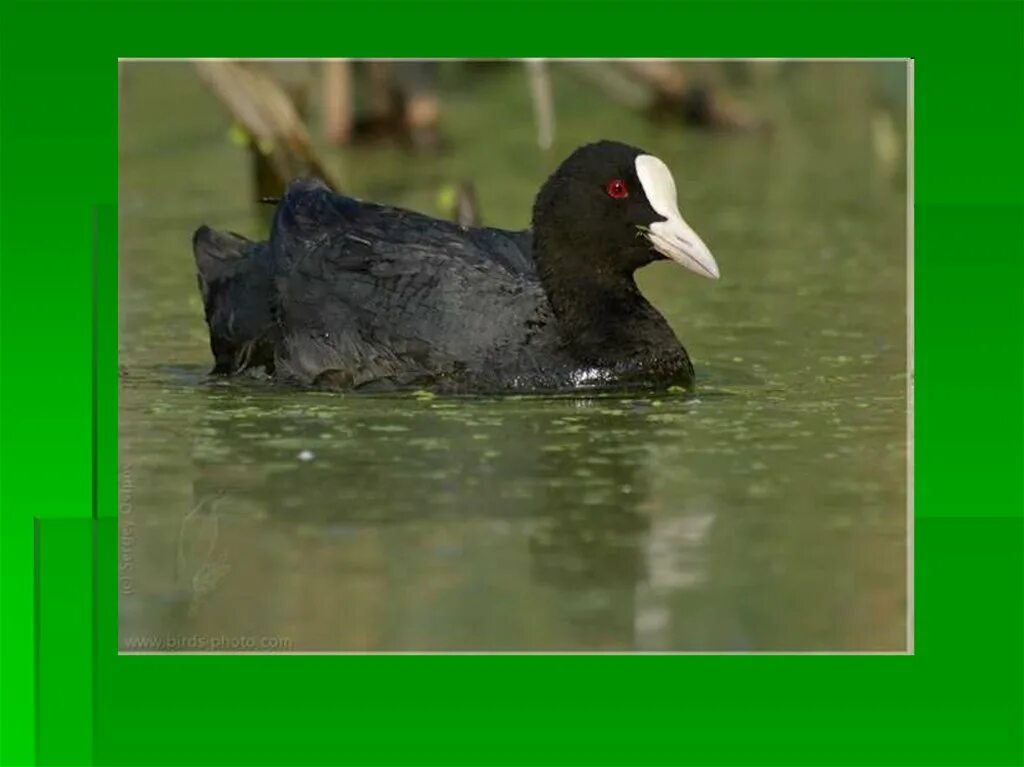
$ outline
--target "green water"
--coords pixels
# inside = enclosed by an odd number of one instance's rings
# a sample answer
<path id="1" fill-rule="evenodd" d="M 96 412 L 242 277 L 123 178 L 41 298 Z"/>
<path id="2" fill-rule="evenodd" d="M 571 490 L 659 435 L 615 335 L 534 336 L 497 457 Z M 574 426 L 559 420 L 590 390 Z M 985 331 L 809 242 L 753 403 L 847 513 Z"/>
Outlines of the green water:
<path id="1" fill-rule="evenodd" d="M 525 77 L 518 67 L 466 74 L 453 67 L 442 72 L 445 130 L 453 148 L 441 157 L 418 157 L 384 146 L 330 154 L 339 177 L 353 195 L 435 213 L 438 187 L 448 180 L 473 179 L 486 224 L 522 228 L 541 179 L 576 145 L 602 136 L 634 143 L 663 158 L 676 173 L 682 212 L 714 252 L 724 277 L 712 283 L 667 263 L 650 266 L 638 278 L 645 293 L 670 321 L 694 360 L 700 386 L 692 398 L 655 393 L 630 396 L 491 399 L 392 398 L 300 392 L 205 379 L 211 362 L 190 251 L 190 234 L 200 222 L 257 236 L 264 225 L 251 205 L 246 154 L 228 140 L 229 122 L 185 65 L 126 65 L 121 105 L 120 292 L 121 649 L 464 650 L 900 650 L 906 647 L 907 470 L 906 191 L 901 157 L 886 156 L 886 111 L 902 111 L 897 65 L 796 65 L 735 84 L 732 91 L 774 122 L 770 134 L 710 134 L 653 123 L 610 103 L 565 71 L 555 70 L 558 141 L 549 155 L 536 149 Z"/>

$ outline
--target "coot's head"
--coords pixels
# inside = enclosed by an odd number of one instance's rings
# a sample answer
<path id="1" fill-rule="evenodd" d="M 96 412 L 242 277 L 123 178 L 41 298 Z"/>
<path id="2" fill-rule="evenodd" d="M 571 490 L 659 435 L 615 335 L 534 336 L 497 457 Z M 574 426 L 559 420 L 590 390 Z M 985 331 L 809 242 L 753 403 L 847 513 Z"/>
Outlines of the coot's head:
<path id="1" fill-rule="evenodd" d="M 703 276 L 718 279 L 719 272 L 715 259 L 701 239 L 685 221 L 678 208 L 675 180 L 662 160 L 635 147 L 612 141 L 602 141 L 580 147 L 571 154 L 545 183 L 537 197 L 533 213 L 534 234 L 545 258 L 562 262 L 575 271 L 587 270 L 598 276 L 629 275 L 636 269 L 659 258 L 670 259 Z M 550 270 L 554 263 L 543 264 Z"/>

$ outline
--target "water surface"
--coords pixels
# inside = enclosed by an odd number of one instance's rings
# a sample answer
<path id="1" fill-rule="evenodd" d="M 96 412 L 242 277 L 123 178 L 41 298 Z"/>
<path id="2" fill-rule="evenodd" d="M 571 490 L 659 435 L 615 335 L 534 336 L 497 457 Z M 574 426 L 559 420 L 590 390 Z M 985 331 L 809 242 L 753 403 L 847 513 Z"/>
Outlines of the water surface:
<path id="1" fill-rule="evenodd" d="M 449 153 L 423 158 L 386 146 L 331 154 L 338 175 L 353 195 L 436 213 L 438 188 L 448 180 L 473 179 L 487 225 L 526 227 L 533 194 L 556 163 L 579 143 L 603 137 L 625 140 L 659 155 L 676 171 L 682 212 L 715 253 L 724 278 L 711 283 L 666 262 L 640 273 L 642 290 L 667 317 L 693 357 L 700 385 L 691 397 L 650 391 L 630 395 L 492 398 L 390 397 L 292 391 L 253 382 L 220 383 L 205 378 L 211 362 L 190 249 L 190 234 L 200 222 L 258 237 L 266 224 L 251 204 L 246 153 L 228 140 L 230 123 L 185 65 L 129 64 L 123 78 L 120 170 L 120 465 L 122 558 L 132 563 L 119 600 L 122 650 L 900 650 L 906 647 L 906 191 L 901 158 L 891 158 L 889 132 L 902 130 L 901 65 L 794 65 L 732 86 L 775 125 L 767 134 L 707 134 L 642 120 L 560 71 L 555 72 L 558 138 L 550 155 L 535 149 L 525 76 L 514 66 L 467 74 L 452 66 L 441 72 Z"/>

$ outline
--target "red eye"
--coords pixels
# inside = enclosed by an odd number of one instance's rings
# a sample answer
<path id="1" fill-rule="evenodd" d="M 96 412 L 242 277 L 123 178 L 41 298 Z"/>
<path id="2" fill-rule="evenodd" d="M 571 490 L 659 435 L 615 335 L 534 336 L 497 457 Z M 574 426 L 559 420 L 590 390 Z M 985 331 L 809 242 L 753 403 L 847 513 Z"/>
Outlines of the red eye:
<path id="1" fill-rule="evenodd" d="M 616 199 L 622 199 L 628 197 L 628 189 L 625 183 L 622 179 L 614 179 L 609 181 L 606 188 L 609 196 Z"/>

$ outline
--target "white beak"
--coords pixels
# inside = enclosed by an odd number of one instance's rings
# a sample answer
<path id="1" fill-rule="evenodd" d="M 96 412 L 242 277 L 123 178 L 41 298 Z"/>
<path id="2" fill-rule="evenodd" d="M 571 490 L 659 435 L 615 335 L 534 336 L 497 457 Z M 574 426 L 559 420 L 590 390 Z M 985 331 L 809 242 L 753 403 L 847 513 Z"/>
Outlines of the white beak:
<path id="1" fill-rule="evenodd" d="M 639 155 L 635 162 L 638 177 L 651 206 L 665 220 L 652 223 L 645 233 L 655 250 L 666 257 L 699 274 L 717 280 L 720 274 L 717 264 L 709 249 L 692 228 L 686 223 L 678 209 L 675 183 L 670 171 L 660 159 L 651 155 Z"/>

